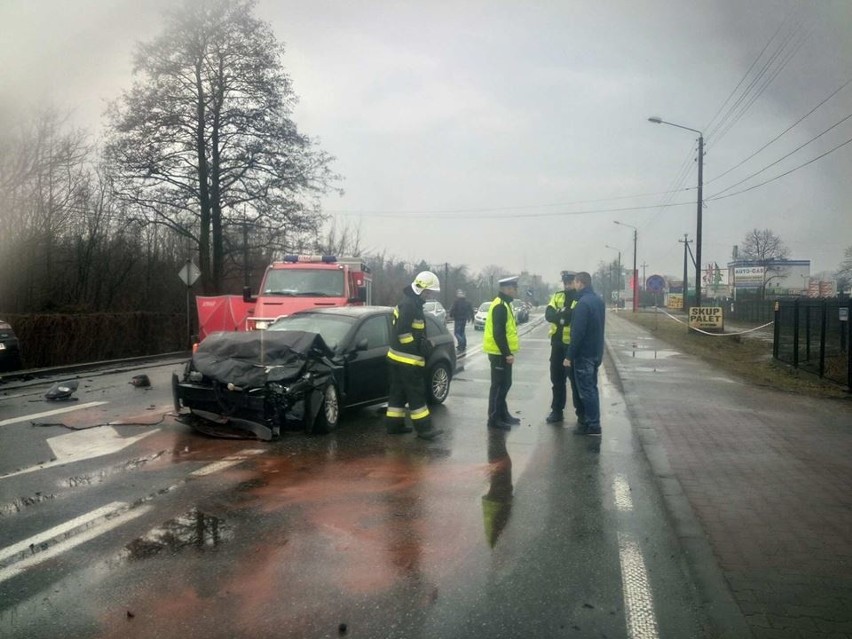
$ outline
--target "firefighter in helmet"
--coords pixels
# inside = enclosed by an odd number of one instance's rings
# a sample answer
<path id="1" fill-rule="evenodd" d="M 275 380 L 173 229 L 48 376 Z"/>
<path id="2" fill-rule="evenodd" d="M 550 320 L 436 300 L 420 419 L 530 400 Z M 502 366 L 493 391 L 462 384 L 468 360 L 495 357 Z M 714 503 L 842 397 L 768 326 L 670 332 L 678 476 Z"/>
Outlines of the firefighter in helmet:
<path id="1" fill-rule="evenodd" d="M 418 437 L 431 440 L 443 432 L 432 425 L 426 398 L 425 366 L 431 347 L 426 336 L 423 307 L 425 300 L 441 290 L 438 277 L 430 271 L 419 272 L 411 284 L 404 289 L 401 302 L 394 308 L 390 348 L 387 355 L 389 362 L 389 389 L 386 422 L 388 434 L 401 434 L 411 432 L 412 428 L 405 423 L 405 407 L 407 402 L 410 418 Z"/>

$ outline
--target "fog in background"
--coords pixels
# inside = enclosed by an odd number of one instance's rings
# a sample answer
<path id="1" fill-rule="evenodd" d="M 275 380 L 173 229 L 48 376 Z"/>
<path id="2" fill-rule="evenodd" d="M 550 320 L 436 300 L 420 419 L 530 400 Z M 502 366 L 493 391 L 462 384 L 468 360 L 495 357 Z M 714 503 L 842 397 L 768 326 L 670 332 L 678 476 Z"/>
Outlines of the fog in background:
<path id="1" fill-rule="evenodd" d="M 694 240 L 696 221 L 696 134 L 646 121 L 652 115 L 705 132 L 703 262 L 727 263 L 732 249 L 753 228 L 771 228 L 790 247 L 790 259 L 811 259 L 813 272 L 836 269 L 852 239 L 852 143 L 830 151 L 851 139 L 852 91 L 852 41 L 852 4 L 847 1 L 735 0 L 692 2 L 661 0 L 514 2 L 465 0 L 448 2 L 259 0 L 257 11 L 287 47 L 284 63 L 300 99 L 294 118 L 302 131 L 320 140 L 322 148 L 337 157 L 333 168 L 345 177 L 343 196 L 328 196 L 323 204 L 340 226 L 360 227 L 362 247 L 402 259 L 468 264 L 475 272 L 490 264 L 537 273 L 554 282 L 562 268 L 592 271 L 621 252 L 624 264 L 632 262 L 632 229 L 614 224 L 614 219 L 637 227 L 639 273 L 680 276 L 683 266 L 683 234 Z M 162 11 L 172 3 L 162 0 L 0 0 L 0 119 L 9 127 L 15 116 L 47 104 L 71 112 L 72 121 L 98 137 L 105 105 L 131 86 L 131 57 L 136 41 L 151 39 L 160 29 Z M 832 98 L 764 150 L 744 161 L 840 88 Z M 743 181 L 788 154 L 786 159 Z"/>

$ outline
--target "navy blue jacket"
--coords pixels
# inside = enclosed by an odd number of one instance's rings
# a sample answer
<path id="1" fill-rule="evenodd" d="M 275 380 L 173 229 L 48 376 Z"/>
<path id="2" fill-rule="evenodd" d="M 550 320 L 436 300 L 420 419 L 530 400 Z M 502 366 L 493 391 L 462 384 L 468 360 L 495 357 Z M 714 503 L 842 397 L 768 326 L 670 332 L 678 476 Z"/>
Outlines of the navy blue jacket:
<path id="1" fill-rule="evenodd" d="M 605 306 L 603 301 L 590 286 L 580 291 L 578 300 L 573 312 L 571 322 L 571 341 L 566 347 L 566 358 L 573 361 L 580 359 L 590 359 L 600 364 L 603 356 L 605 313 Z"/>

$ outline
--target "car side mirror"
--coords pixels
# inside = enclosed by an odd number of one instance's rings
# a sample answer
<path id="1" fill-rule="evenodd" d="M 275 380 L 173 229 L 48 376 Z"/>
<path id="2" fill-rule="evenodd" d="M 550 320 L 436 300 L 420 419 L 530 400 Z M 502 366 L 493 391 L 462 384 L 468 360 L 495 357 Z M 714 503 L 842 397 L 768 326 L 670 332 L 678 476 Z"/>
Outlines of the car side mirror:
<path id="1" fill-rule="evenodd" d="M 243 288 L 243 301 L 246 303 L 253 303 L 257 301 L 251 294 L 251 289 L 248 285 Z"/>
<path id="2" fill-rule="evenodd" d="M 363 339 L 359 340 L 355 346 L 355 351 L 364 351 L 368 350 L 368 346 L 369 346 L 367 338 L 361 338 Z"/>

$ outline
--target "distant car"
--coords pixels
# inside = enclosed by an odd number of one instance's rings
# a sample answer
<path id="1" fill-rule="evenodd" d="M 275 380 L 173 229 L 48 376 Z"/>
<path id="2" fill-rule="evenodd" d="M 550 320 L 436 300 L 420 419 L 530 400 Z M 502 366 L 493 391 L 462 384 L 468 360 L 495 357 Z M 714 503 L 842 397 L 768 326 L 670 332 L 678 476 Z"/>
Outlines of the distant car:
<path id="1" fill-rule="evenodd" d="M 213 333 L 201 342 L 181 377 L 175 375 L 172 382 L 176 409 L 180 420 L 203 432 L 224 437 L 251 436 L 269 441 L 297 424 L 308 432 L 323 433 L 335 430 L 344 409 L 387 402 L 388 382 L 387 353 L 389 349 L 393 308 L 377 306 L 351 306 L 302 311 L 278 319 L 264 331 Z M 425 380 L 427 401 L 432 404 L 441 403 L 447 398 L 456 364 L 455 339 L 438 319 L 426 314 L 426 336 L 433 348 L 426 361 Z"/>
<path id="2" fill-rule="evenodd" d="M 21 351 L 19 341 L 10 324 L 6 321 L 0 320 L 0 371 L 12 371 L 20 369 L 22 365 Z"/>
<path id="3" fill-rule="evenodd" d="M 515 299 L 512 302 L 513 311 L 515 316 L 515 319 L 518 324 L 525 323 L 529 320 L 529 311 L 525 304 L 521 300 Z"/>
<path id="4" fill-rule="evenodd" d="M 423 311 L 434 316 L 445 325 L 447 321 L 447 313 L 445 308 L 438 300 L 429 300 L 424 303 Z"/>
<path id="5" fill-rule="evenodd" d="M 482 303 L 476 312 L 474 318 L 474 330 L 484 330 L 489 308 L 492 302 L 488 301 Z"/>

